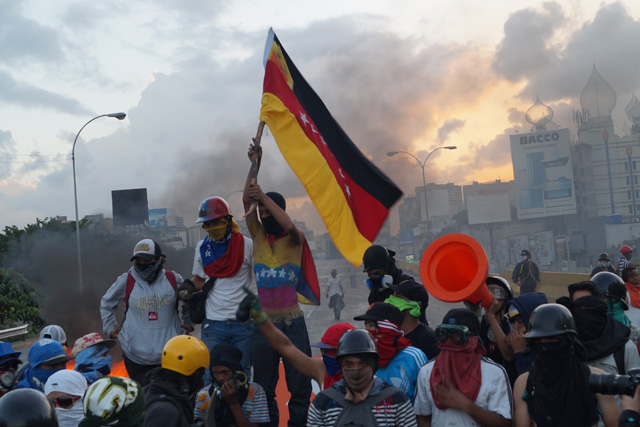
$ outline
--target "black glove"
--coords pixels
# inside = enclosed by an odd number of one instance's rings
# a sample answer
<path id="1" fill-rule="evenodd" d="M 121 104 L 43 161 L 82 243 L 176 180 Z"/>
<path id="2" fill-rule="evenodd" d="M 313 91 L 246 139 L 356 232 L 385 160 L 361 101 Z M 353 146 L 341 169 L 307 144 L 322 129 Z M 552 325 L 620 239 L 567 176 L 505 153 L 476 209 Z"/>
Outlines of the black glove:
<path id="1" fill-rule="evenodd" d="M 187 301 L 191 299 L 193 294 L 195 291 L 195 285 L 191 280 L 187 279 L 180 284 L 176 290 L 176 298 L 181 301 Z"/>

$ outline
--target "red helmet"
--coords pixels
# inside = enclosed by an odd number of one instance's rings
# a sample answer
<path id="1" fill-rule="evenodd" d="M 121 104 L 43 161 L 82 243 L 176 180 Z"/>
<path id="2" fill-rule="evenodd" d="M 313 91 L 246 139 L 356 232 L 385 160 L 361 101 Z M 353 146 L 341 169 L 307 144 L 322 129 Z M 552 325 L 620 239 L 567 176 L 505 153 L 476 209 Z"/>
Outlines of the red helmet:
<path id="1" fill-rule="evenodd" d="M 620 253 L 625 254 L 623 253 L 631 252 L 634 250 L 628 245 L 623 245 L 620 250 Z"/>
<path id="2" fill-rule="evenodd" d="M 219 197 L 212 197 L 204 200 L 201 204 L 199 210 L 198 218 L 196 223 L 200 223 L 230 215 L 232 215 L 230 208 L 228 204 L 223 198 Z"/>

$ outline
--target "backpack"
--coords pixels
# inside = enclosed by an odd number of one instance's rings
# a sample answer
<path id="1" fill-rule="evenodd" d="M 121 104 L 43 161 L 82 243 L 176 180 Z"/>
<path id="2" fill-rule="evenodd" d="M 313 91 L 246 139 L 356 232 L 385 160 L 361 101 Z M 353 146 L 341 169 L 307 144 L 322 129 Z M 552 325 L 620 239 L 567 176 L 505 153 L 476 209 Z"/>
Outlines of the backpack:
<path id="1" fill-rule="evenodd" d="M 129 272 L 127 277 L 125 297 L 125 318 L 129 307 L 129 298 L 132 291 L 135 285 L 136 281 L 132 274 Z M 165 275 L 167 279 L 168 279 L 175 292 L 177 288 L 177 284 L 175 275 L 173 271 L 165 271 Z M 176 298 L 176 309 L 178 304 L 178 300 Z"/>
<path id="2" fill-rule="evenodd" d="M 380 391 L 380 394 L 373 396 L 368 396 L 363 402 L 356 404 L 345 400 L 345 396 L 338 390 L 332 387 L 323 391 L 326 396 L 335 401 L 337 405 L 343 408 L 334 425 L 336 427 L 379 427 L 371 409 L 381 402 L 401 391 L 396 386 L 389 386 Z"/>
<path id="3" fill-rule="evenodd" d="M 216 279 L 217 278 L 213 277 L 207 280 L 200 292 L 194 292 L 191 299 L 190 299 L 184 303 L 188 312 L 191 321 L 196 324 L 201 324 L 206 318 L 206 303 L 208 295 L 215 283 Z"/>

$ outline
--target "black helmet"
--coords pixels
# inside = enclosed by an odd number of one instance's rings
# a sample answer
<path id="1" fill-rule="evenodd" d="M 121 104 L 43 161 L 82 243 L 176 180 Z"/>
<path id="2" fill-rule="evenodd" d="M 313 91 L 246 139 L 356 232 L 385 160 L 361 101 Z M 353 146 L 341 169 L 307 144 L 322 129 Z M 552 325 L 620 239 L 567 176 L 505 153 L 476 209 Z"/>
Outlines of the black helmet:
<path id="1" fill-rule="evenodd" d="M 601 254 L 600 252 L 598 259 L 599 261 L 604 260 L 609 261 L 610 259 L 608 253 L 604 252 L 602 252 Z"/>
<path id="2" fill-rule="evenodd" d="M 530 257 L 531 255 L 529 251 L 529 250 L 524 249 L 526 250 L 522 250 L 520 255 L 522 256 L 526 256 Z"/>
<path id="3" fill-rule="evenodd" d="M 363 329 L 352 329 L 344 333 L 341 337 L 338 343 L 337 352 L 336 356 L 339 362 L 341 357 L 349 355 L 354 355 L 371 354 L 376 356 L 376 360 L 379 357 L 377 347 L 374 340 L 369 332 Z"/>
<path id="4" fill-rule="evenodd" d="M 384 269 L 386 273 L 389 263 L 390 255 L 387 249 L 380 245 L 371 245 L 365 252 L 363 256 L 363 271 L 366 272 L 373 269 Z"/>
<path id="5" fill-rule="evenodd" d="M 534 309 L 530 317 L 528 329 L 530 331 L 523 336 L 528 339 L 556 336 L 566 334 L 572 334 L 577 335 L 575 322 L 571 313 L 565 306 L 558 304 L 550 303 L 541 305 Z"/>
<path id="6" fill-rule="evenodd" d="M 602 295 L 608 298 L 609 290 L 613 285 L 617 284 L 625 287 L 624 281 L 617 275 L 613 273 L 607 271 L 603 271 L 594 275 L 590 280 L 595 283 Z"/>
<path id="7" fill-rule="evenodd" d="M 33 426 L 46 427 L 58 427 L 58 424 L 54 409 L 45 395 L 41 392 L 34 389 L 25 388 L 11 391 L 5 395 L 0 400 L 0 427 L 29 427 Z"/>
<path id="8" fill-rule="evenodd" d="M 629 310 L 625 300 L 626 296 L 626 287 L 623 280 L 617 275 L 610 272 L 602 271 L 593 276 L 591 279 L 596 285 L 600 291 L 605 297 L 617 299 L 622 302 L 623 310 Z"/>
<path id="9" fill-rule="evenodd" d="M 507 293 L 507 301 L 511 301 L 513 298 L 513 293 L 511 288 L 508 282 L 503 278 L 499 276 L 488 276 L 485 282 L 488 285 L 496 285 L 502 287 Z"/>

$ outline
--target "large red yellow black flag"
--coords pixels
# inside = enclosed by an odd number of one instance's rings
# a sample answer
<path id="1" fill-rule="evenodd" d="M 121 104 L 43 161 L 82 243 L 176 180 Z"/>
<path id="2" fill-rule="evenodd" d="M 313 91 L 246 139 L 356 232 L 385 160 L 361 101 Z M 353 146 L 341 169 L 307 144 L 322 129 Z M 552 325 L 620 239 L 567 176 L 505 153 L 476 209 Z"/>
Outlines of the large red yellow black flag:
<path id="1" fill-rule="evenodd" d="M 372 244 L 388 215 L 390 207 L 403 195 L 398 187 L 362 154 L 331 115 L 322 101 L 299 72 L 280 43 L 274 32 L 270 30 L 265 50 L 265 73 L 260 117 L 269 127 L 283 156 L 303 185 L 322 218 L 333 241 L 344 257 L 357 266 L 361 264 L 364 251 Z"/>

